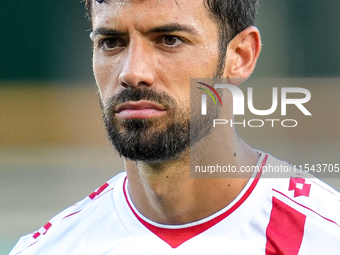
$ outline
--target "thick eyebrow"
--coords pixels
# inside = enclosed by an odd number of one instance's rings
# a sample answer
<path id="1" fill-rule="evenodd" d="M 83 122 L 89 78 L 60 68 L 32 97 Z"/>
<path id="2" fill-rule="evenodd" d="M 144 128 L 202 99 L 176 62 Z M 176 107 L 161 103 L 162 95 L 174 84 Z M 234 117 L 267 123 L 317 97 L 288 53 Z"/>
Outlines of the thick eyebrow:
<path id="1" fill-rule="evenodd" d="M 145 34 L 156 33 L 163 33 L 180 32 L 186 32 L 191 34 L 198 35 L 199 34 L 197 30 L 194 28 L 190 26 L 177 23 L 172 23 L 170 24 L 169 24 L 152 28 L 151 29 L 146 31 Z"/>
<path id="2" fill-rule="evenodd" d="M 100 35 L 109 36 L 122 36 L 126 35 L 126 34 L 118 30 L 106 28 L 99 28 L 97 29 L 91 33 L 93 37 Z"/>
<path id="3" fill-rule="evenodd" d="M 169 24 L 152 28 L 142 33 L 144 34 L 161 33 L 182 32 L 186 32 L 191 34 L 198 35 L 198 31 L 194 28 L 190 26 L 177 23 L 173 23 Z M 91 33 L 93 38 L 94 37 L 99 35 L 110 36 L 124 36 L 127 34 L 117 30 L 108 28 L 104 28 L 102 27 L 97 29 Z"/>

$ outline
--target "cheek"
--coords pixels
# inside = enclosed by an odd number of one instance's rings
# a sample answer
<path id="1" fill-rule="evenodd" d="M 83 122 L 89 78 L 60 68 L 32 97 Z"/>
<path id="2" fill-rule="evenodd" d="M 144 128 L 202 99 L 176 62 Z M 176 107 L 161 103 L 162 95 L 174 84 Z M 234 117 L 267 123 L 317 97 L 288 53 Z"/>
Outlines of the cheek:
<path id="1" fill-rule="evenodd" d="M 201 49 L 200 51 L 191 52 L 190 54 L 183 54 L 177 58 L 163 59 L 158 62 L 158 76 L 161 81 L 161 83 L 165 85 L 167 90 L 171 91 L 178 98 L 183 98 L 184 94 L 189 98 L 190 90 L 190 78 L 212 78 L 214 74 L 218 60 L 216 53 Z"/>
<path id="2" fill-rule="evenodd" d="M 93 66 L 94 74 L 97 86 L 98 87 L 101 99 L 105 102 L 108 99 L 114 94 L 115 94 L 115 90 L 117 90 L 118 79 L 119 73 L 118 66 L 119 68 L 118 62 L 105 60 L 95 55 L 94 54 L 93 61 Z"/>

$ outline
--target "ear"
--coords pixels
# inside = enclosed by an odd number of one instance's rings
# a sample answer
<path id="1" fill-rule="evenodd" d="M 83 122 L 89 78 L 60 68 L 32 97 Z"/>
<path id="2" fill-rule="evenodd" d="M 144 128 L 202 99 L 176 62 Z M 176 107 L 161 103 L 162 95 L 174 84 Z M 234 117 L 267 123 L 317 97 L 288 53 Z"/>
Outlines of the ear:
<path id="1" fill-rule="evenodd" d="M 238 34 L 229 44 L 227 50 L 226 62 L 225 67 L 225 73 L 227 77 L 231 83 L 237 85 L 244 81 L 250 76 L 254 69 L 259 55 L 261 50 L 261 43 L 260 34 L 257 28 L 252 26 L 253 27 L 249 27 Z"/>

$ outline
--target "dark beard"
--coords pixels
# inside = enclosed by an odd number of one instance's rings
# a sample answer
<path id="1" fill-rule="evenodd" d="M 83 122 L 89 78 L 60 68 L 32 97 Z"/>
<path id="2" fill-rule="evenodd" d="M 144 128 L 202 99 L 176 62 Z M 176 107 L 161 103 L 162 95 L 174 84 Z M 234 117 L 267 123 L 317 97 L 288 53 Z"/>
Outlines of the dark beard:
<path id="1" fill-rule="evenodd" d="M 134 89 L 128 88 L 123 91 L 109 100 L 103 109 L 104 122 L 108 133 L 108 136 L 114 147 L 121 156 L 137 161 L 155 161 L 172 159 L 190 145 L 190 122 L 188 117 L 189 113 L 185 113 L 183 109 L 178 108 L 176 101 L 171 97 L 165 93 L 159 93 L 147 88 L 139 89 Z M 115 113 L 114 110 L 117 105 L 128 101 L 138 101 L 141 100 L 147 100 L 166 106 L 167 116 L 155 119 L 129 119 L 125 120 L 114 118 Z"/>
<path id="2" fill-rule="evenodd" d="M 135 161 L 154 162 L 174 159 L 187 148 L 195 143 L 210 133 L 212 120 L 215 118 L 215 114 L 209 117 L 201 116 L 195 113 L 190 124 L 190 109 L 179 108 L 177 103 L 174 98 L 163 92 L 161 93 L 149 88 L 136 89 L 128 88 L 109 99 L 105 106 L 101 103 L 102 107 L 104 123 L 110 140 L 119 155 Z M 115 118 L 115 108 L 118 104 L 130 101 L 138 101 L 140 100 L 146 100 L 158 103 L 166 107 L 167 112 L 166 117 L 154 119 L 130 119 L 124 120 Z M 193 127 L 190 133 L 190 126 Z"/>

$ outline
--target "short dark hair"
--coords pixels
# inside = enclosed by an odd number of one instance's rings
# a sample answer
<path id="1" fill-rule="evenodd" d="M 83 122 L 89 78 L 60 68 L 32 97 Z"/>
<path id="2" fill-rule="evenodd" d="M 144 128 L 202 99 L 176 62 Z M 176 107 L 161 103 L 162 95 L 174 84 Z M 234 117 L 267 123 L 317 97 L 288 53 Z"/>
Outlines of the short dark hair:
<path id="1" fill-rule="evenodd" d="M 239 33 L 248 27 L 255 25 L 255 19 L 257 11 L 257 0 L 203 0 L 205 6 L 208 10 L 213 18 L 219 26 L 219 64 L 216 70 L 215 77 L 220 77 L 223 73 L 226 54 L 228 43 Z M 92 2 L 97 0 L 85 0 L 85 5 L 89 19 L 91 20 L 91 16 Z M 105 0 L 98 0 L 99 3 L 105 2 Z"/>

